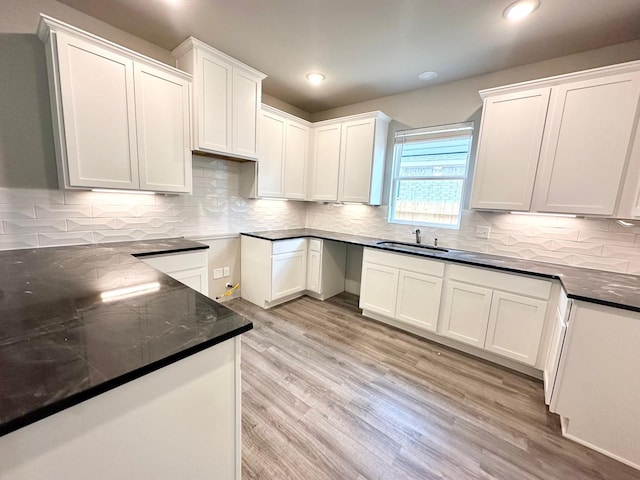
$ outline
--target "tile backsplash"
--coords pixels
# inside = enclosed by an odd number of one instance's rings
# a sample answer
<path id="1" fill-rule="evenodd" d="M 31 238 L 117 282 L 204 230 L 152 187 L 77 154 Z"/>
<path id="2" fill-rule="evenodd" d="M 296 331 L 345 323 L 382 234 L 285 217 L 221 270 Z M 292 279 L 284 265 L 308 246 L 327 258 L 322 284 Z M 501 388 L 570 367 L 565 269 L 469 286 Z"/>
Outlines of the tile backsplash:
<path id="1" fill-rule="evenodd" d="M 640 274 L 640 226 L 627 228 L 617 224 L 615 220 L 592 218 L 571 218 L 544 216 L 514 215 L 507 213 L 468 211 L 463 212 L 460 229 L 453 229 L 421 227 L 423 242 L 430 243 L 437 237 L 441 246 L 466 250 L 609 271 Z M 306 208 L 306 227 L 406 241 L 414 241 L 411 225 L 387 224 L 388 208 L 384 206 L 344 205 L 319 204 L 313 203 Z M 476 238 L 475 233 L 477 226 L 490 226 L 491 230 L 489 239 Z"/>
<path id="2" fill-rule="evenodd" d="M 240 231 L 297 228 L 305 225 L 305 207 L 304 203 L 245 199 L 239 195 L 239 163 L 225 160 L 214 160 L 194 157 L 193 182 L 193 195 L 150 195 L 61 190 L 0 188 L 0 249 L 11 249 L 186 236 L 211 236 L 236 234 Z"/>
<path id="3" fill-rule="evenodd" d="M 0 188 L 0 250 L 183 236 L 198 237 L 233 235 L 239 232 L 306 227 L 398 240 L 413 241 L 412 226 L 387 223 L 388 208 L 359 205 L 338 205 L 285 201 L 244 199 L 240 195 L 240 163 L 194 156 L 193 195 L 151 195 L 103 193 L 63 190 Z M 464 211 L 460 229 L 421 227 L 424 242 L 432 242 L 436 236 L 441 246 L 467 250 L 610 271 L 640 274 L 640 226 L 626 228 L 608 219 L 525 216 L 503 213 Z M 491 226 L 490 239 L 476 238 L 476 226 Z"/>

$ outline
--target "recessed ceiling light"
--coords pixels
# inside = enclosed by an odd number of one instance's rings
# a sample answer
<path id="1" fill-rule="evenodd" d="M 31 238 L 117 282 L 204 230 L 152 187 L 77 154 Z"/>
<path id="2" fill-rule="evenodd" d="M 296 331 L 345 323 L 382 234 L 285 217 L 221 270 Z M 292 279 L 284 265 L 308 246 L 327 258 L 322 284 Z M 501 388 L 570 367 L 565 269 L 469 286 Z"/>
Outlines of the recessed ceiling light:
<path id="1" fill-rule="evenodd" d="M 418 77 L 420 80 L 427 81 L 435 79 L 438 75 L 436 72 L 430 71 L 426 71 L 421 73 Z"/>
<path id="2" fill-rule="evenodd" d="M 518 0 L 510 5 L 504 10 L 503 15 L 506 19 L 511 20 L 519 20 L 527 16 L 534 11 L 540 6 L 540 0 Z"/>
<path id="3" fill-rule="evenodd" d="M 311 72 L 306 75 L 307 80 L 313 85 L 315 86 L 321 84 L 325 79 L 326 78 L 324 74 L 317 72 Z"/>

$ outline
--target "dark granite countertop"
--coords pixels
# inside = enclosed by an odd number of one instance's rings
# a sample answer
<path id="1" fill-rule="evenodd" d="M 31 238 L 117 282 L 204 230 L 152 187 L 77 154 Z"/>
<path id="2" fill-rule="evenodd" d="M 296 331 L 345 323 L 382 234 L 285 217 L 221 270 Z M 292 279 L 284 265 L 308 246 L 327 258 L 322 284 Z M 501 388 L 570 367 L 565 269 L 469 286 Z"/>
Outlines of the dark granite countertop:
<path id="1" fill-rule="evenodd" d="M 3 435 L 252 329 L 252 323 L 220 304 L 147 265 L 135 256 L 205 249 L 209 246 L 183 239 L 168 239 L 154 241 L 111 243 L 52 248 L 0 251 L 0 435 Z M 126 287 L 157 283 L 147 293 L 104 301 L 100 293 Z"/>
<path id="2" fill-rule="evenodd" d="M 242 233 L 244 235 L 273 241 L 301 237 L 310 237 L 336 241 L 412 255 L 423 256 L 458 263 L 560 280 L 569 298 L 640 312 L 640 276 L 546 263 L 495 255 L 449 249 L 447 253 L 427 250 L 419 253 L 404 249 L 378 245 L 383 239 L 312 229 L 292 229 L 271 231 Z"/>

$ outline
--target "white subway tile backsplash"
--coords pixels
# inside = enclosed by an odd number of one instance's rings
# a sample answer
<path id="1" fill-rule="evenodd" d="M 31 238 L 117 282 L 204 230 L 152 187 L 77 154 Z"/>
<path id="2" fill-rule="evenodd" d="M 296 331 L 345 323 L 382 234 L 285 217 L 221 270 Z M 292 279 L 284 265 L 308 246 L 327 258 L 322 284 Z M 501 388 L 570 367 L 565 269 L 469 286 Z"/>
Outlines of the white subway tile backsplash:
<path id="1" fill-rule="evenodd" d="M 24 235 L 0 235 L 0 249 L 5 250 L 38 247 L 38 241 L 37 234 L 26 234 Z"/>
<path id="2" fill-rule="evenodd" d="M 609 271 L 620 272 L 622 273 L 627 272 L 630 262 L 628 260 L 614 259 L 593 256 L 581 255 L 574 255 L 572 263 L 573 265 L 586 268 L 601 269 L 605 269 Z"/>
<path id="3" fill-rule="evenodd" d="M 67 219 L 67 231 L 86 231 L 107 230 L 118 229 L 120 225 L 119 221 L 114 218 L 75 218 L 71 219 Z"/>
<path id="4" fill-rule="evenodd" d="M 22 205 L 4 204 L 0 204 L 0 220 L 5 219 L 16 219 L 35 218 L 35 210 L 34 205 Z"/>
<path id="5" fill-rule="evenodd" d="M 33 189 L 24 189 L 18 188 L 14 189 L 8 188 L 0 188 L 0 204 L 18 205 L 35 204 L 60 204 L 64 203 L 64 198 L 61 190 Z"/>
<path id="6" fill-rule="evenodd" d="M 605 245 L 616 245 L 633 247 L 636 239 L 636 235 L 629 233 L 623 233 L 607 232 L 592 230 L 584 230 L 580 232 L 578 240 L 581 241 L 595 243 L 599 243 Z"/>
<path id="7" fill-rule="evenodd" d="M 75 245 L 91 243 L 94 241 L 93 232 L 88 231 L 83 232 L 41 233 L 38 234 L 38 242 L 40 247 L 70 245 Z"/>
<path id="8" fill-rule="evenodd" d="M 636 259 L 640 258 L 640 248 L 619 246 L 613 245 L 605 245 L 603 248 L 602 256 L 609 258 L 617 258 Z"/>
<path id="9" fill-rule="evenodd" d="M 3 220 L 3 230 L 5 234 L 21 234 L 32 233 L 55 232 L 62 232 L 67 230 L 65 219 L 15 219 L 11 220 Z"/>
<path id="10" fill-rule="evenodd" d="M 134 205 L 135 206 L 117 205 L 101 205 L 97 206 L 92 206 L 92 216 L 96 218 L 105 217 L 109 218 L 120 217 L 138 217 L 138 207 Z"/>
<path id="11" fill-rule="evenodd" d="M 36 205 L 35 208 L 37 218 L 67 218 L 90 217 L 92 216 L 91 205 Z"/>

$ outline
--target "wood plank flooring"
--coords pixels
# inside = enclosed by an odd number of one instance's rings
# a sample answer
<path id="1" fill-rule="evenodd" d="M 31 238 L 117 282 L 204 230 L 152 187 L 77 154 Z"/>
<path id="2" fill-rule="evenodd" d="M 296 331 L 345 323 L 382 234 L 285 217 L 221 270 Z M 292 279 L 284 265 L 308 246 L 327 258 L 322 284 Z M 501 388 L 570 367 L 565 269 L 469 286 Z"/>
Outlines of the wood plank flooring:
<path id="1" fill-rule="evenodd" d="M 255 329 L 242 336 L 242 388 L 243 480 L 262 479 L 346 480 L 447 479 L 546 479 L 580 480 L 599 479 L 640 479 L 640 472 L 561 437 L 558 417 L 547 412 L 541 382 L 362 317 L 355 296 L 343 294 L 324 302 L 305 297 L 266 311 L 238 298 L 225 304 L 253 320 Z"/>

